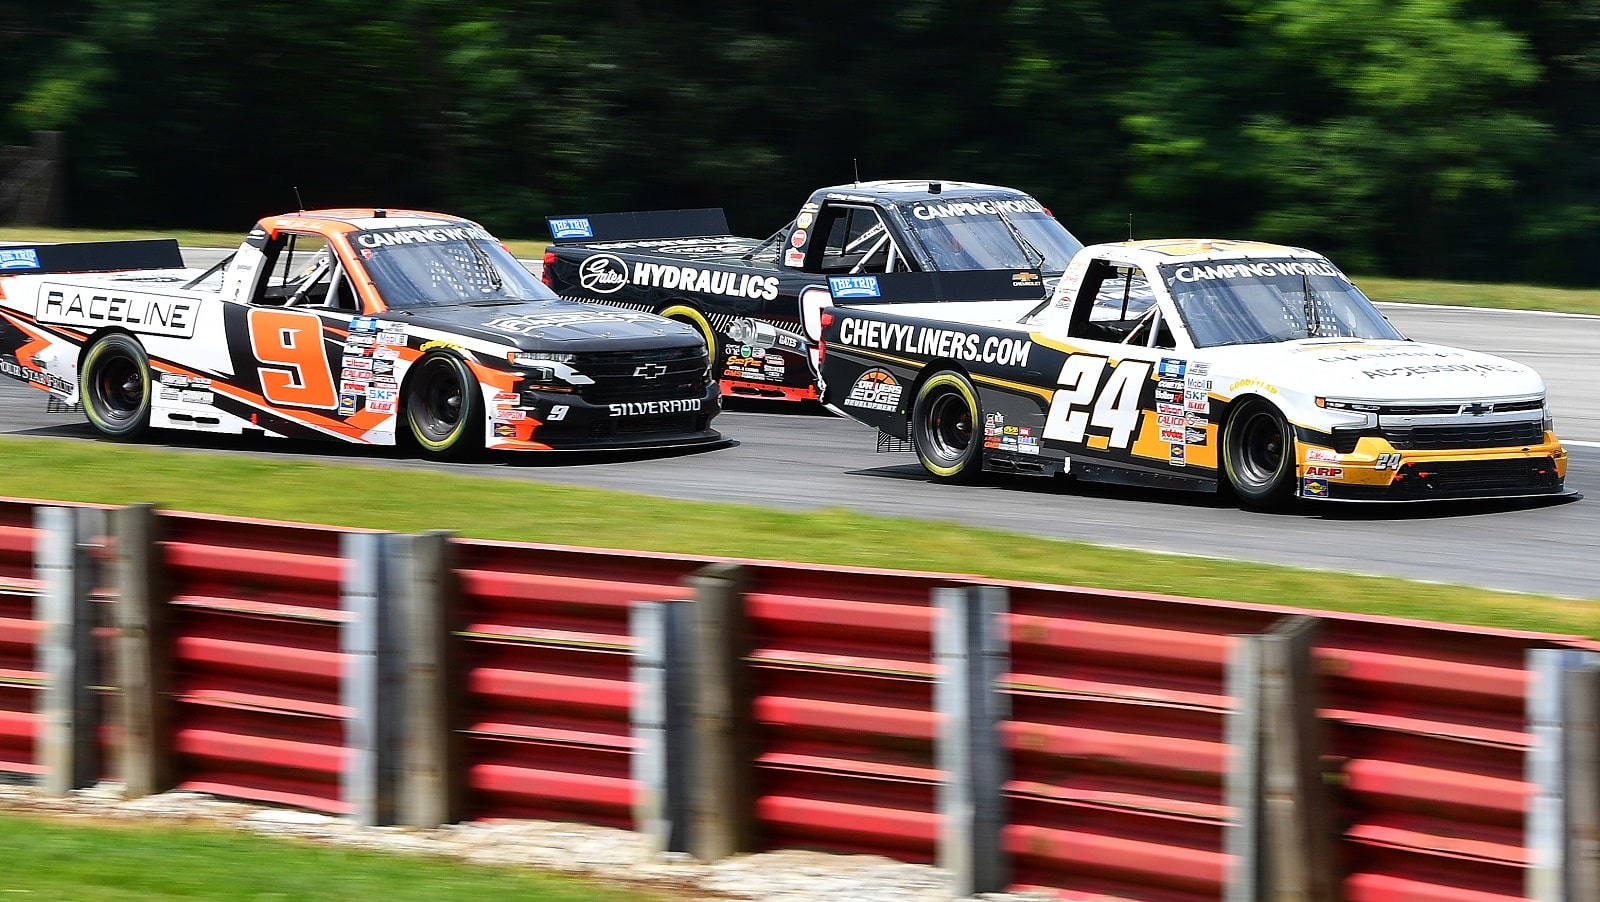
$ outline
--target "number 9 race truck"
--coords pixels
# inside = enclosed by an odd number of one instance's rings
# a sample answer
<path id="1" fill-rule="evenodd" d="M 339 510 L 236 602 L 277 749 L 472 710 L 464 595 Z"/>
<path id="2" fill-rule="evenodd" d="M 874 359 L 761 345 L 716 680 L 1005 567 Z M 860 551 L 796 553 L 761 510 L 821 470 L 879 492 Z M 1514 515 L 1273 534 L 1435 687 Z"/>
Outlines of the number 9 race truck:
<path id="1" fill-rule="evenodd" d="M 928 181 L 876 181 L 819 189 L 801 207 L 793 221 L 764 240 L 732 237 L 721 209 L 560 216 L 548 218 L 554 242 L 544 257 L 543 280 L 561 296 L 659 314 L 698 328 L 711 351 L 715 374 L 725 395 L 797 401 L 816 399 L 814 350 L 821 308 L 831 303 L 827 281 L 829 276 L 912 272 L 1005 270 L 1027 279 L 1058 276 L 1082 245 L 1037 200 L 1015 189 L 973 183 Z"/>
<path id="2" fill-rule="evenodd" d="M 654 315 L 559 299 L 476 222 L 434 213 L 368 208 L 303 212 L 260 220 L 235 253 L 207 271 L 185 270 L 175 241 L 0 247 L 0 371 L 82 406 L 92 426 L 110 438 L 132 438 L 148 427 L 386 445 L 408 436 L 426 453 L 443 456 L 472 449 L 557 450 L 674 447 L 719 442 L 710 422 L 721 408 L 703 341 L 695 330 Z"/>
<path id="3" fill-rule="evenodd" d="M 880 438 L 908 439 L 926 470 L 940 480 L 970 480 L 982 471 L 1072 475 L 1087 480 L 1210 491 L 1228 486 L 1245 506 L 1268 509 L 1295 498 L 1358 501 L 1574 496 L 1563 487 L 1568 456 L 1554 434 L 1543 382 L 1534 370 L 1508 359 L 1405 339 L 1333 263 L 1305 249 L 1239 241 L 1150 240 L 1090 246 L 1076 256 L 1049 297 L 1037 300 L 1001 300 L 1004 283 L 960 294 L 904 283 L 906 276 L 870 276 L 877 295 L 944 297 L 946 302 L 886 306 L 851 298 L 862 290 L 853 279 L 834 286 L 835 306 L 822 313 L 824 404 L 881 431 Z"/>

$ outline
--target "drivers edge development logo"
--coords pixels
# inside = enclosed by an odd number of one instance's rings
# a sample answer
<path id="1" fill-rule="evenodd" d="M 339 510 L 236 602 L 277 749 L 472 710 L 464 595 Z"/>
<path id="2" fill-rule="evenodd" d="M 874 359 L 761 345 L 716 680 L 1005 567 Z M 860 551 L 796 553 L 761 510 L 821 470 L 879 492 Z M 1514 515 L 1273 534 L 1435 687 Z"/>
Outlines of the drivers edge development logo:
<path id="1" fill-rule="evenodd" d="M 580 264 L 578 275 L 580 285 L 588 291 L 604 294 L 614 293 L 624 287 L 628 281 L 627 267 L 621 259 L 611 254 L 597 254 L 586 259 Z"/>
<path id="2" fill-rule="evenodd" d="M 893 375 L 881 369 L 875 368 L 865 372 L 856 380 L 843 404 L 874 410 L 892 412 L 897 409 L 902 395 L 902 388 Z"/>

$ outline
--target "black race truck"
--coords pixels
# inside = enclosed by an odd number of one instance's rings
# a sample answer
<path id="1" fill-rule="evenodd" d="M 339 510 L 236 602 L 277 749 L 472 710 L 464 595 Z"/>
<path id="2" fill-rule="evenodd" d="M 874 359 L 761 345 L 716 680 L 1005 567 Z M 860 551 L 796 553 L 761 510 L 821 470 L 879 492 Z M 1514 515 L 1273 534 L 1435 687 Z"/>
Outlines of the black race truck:
<path id="1" fill-rule="evenodd" d="M 874 181 L 817 189 L 791 222 L 764 240 L 731 236 L 722 210 L 718 208 L 548 217 L 553 243 L 544 256 L 543 278 L 560 296 L 655 313 L 693 325 L 701 332 L 711 352 L 714 370 L 725 395 L 800 401 L 818 398 L 815 352 L 822 308 L 832 304 L 829 280 L 840 297 L 871 298 L 872 279 L 851 286 L 851 277 L 898 272 L 1013 271 L 1020 286 L 1057 279 L 1082 245 L 1039 201 L 1015 189 L 974 183 L 941 181 Z"/>

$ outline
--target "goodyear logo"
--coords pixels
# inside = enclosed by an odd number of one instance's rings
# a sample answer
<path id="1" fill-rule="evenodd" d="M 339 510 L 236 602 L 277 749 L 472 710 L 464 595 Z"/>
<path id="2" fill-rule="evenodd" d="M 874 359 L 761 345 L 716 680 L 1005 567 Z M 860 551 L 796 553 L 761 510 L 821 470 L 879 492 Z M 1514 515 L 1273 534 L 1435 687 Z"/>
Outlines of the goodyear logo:
<path id="1" fill-rule="evenodd" d="M 835 276 L 829 278 L 830 291 L 836 299 L 858 298 L 877 298 L 881 296 L 877 276 Z"/>
<path id="2" fill-rule="evenodd" d="M 39 269 L 38 252 L 32 248 L 0 248 L 0 270 L 29 269 Z"/>
<path id="3" fill-rule="evenodd" d="M 587 238 L 592 238 L 593 234 L 589 218 L 553 218 L 549 220 L 552 232 L 552 237 L 556 239 Z"/>

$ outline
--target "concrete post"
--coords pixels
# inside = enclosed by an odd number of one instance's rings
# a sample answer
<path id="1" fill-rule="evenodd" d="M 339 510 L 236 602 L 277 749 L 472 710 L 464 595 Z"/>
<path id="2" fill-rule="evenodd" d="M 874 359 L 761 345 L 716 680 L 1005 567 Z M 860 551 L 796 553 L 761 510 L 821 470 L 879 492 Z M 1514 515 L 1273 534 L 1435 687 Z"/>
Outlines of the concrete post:
<path id="1" fill-rule="evenodd" d="M 92 637 L 95 615 L 90 593 L 96 582 L 90 546 L 101 511 L 84 508 L 42 507 L 35 509 L 35 528 L 39 531 L 34 570 L 44 587 L 36 603 L 36 618 L 45 628 L 36 652 L 46 683 L 36 702 L 41 721 L 36 758 L 45 768 L 44 787 L 52 795 L 64 795 L 72 790 L 92 785 L 99 777 L 96 736 L 100 711 L 94 691 L 97 667 Z"/>
<path id="2" fill-rule="evenodd" d="M 745 659 L 747 640 L 744 612 L 745 568 L 736 564 L 713 564 L 688 577 L 696 592 L 694 607 L 694 658 L 696 668 L 693 743 L 696 764 L 691 785 L 689 852 L 703 861 L 711 862 L 756 849 L 753 773 L 754 728 Z"/>
<path id="3" fill-rule="evenodd" d="M 1525 830 L 1530 860 L 1525 895 L 1536 902 L 1583 902 L 1600 897 L 1600 829 L 1596 829 L 1600 813 L 1596 751 L 1596 673 L 1600 668 L 1600 655 L 1573 649 L 1533 649 L 1528 652 L 1527 668 L 1530 674 L 1527 704 L 1529 731 L 1533 741 L 1527 759 L 1527 780 L 1534 787 Z"/>
<path id="4" fill-rule="evenodd" d="M 689 655 L 692 606 L 681 602 L 637 602 L 630 609 L 630 631 L 635 643 L 631 677 L 636 693 L 631 713 L 631 731 L 637 748 L 631 760 L 632 777 L 641 787 L 634 806 L 635 828 L 647 836 L 654 852 L 689 850 L 689 773 L 693 758 L 691 745 L 694 689 L 693 661 Z"/>
<path id="5" fill-rule="evenodd" d="M 458 595 L 448 531 L 435 531 L 420 535 L 395 538 L 400 550 L 391 557 L 394 610 L 404 625 L 400 641 L 404 649 L 403 764 L 399 800 L 399 821 L 410 826 L 433 827 L 458 821 L 464 816 L 464 778 L 453 706 L 460 697 L 461 684 L 454 632 L 458 617 Z"/>
<path id="6" fill-rule="evenodd" d="M 1235 693 L 1236 714 L 1227 731 L 1235 753 L 1226 794 L 1235 808 L 1235 820 L 1226 845 L 1235 856 L 1229 902 L 1292 900 L 1331 902 L 1336 896 L 1329 808 L 1321 772 L 1322 728 L 1317 716 L 1318 690 L 1312 654 L 1319 621 L 1297 615 L 1278 622 L 1266 634 L 1242 637 L 1230 667 L 1229 683 Z"/>
<path id="7" fill-rule="evenodd" d="M 935 755 L 943 777 L 937 797 L 941 824 L 938 849 L 939 865 L 953 874 L 952 892 L 959 897 L 1005 890 L 1007 870 L 1001 839 L 1006 820 L 1003 790 L 1007 769 L 1000 728 L 1009 717 L 1009 699 L 1001 692 L 1000 679 L 1009 669 L 1009 642 L 1006 627 L 1009 599 L 1007 591 L 996 586 L 933 589 L 933 602 L 939 614 L 933 639 L 936 668 L 935 705 L 941 723 Z"/>
<path id="8" fill-rule="evenodd" d="M 159 525 L 153 505 L 142 504 L 114 509 L 110 516 L 114 539 L 113 582 L 117 595 L 115 607 L 117 635 L 114 643 L 118 685 L 122 696 L 121 716 L 122 738 L 119 769 L 128 798 L 137 798 L 166 791 L 175 785 L 172 756 L 171 705 L 171 643 L 169 605 L 162 569 L 162 552 L 157 542 Z"/>
<path id="9" fill-rule="evenodd" d="M 345 533 L 341 538 L 341 555 L 346 563 L 340 606 L 348 616 L 340 636 L 346 666 L 341 683 L 342 702 L 349 712 L 345 742 L 348 753 L 341 778 L 341 794 L 358 826 L 370 826 L 394 823 L 399 746 L 400 692 L 399 652 L 387 565 L 396 537 L 377 533 Z"/>

